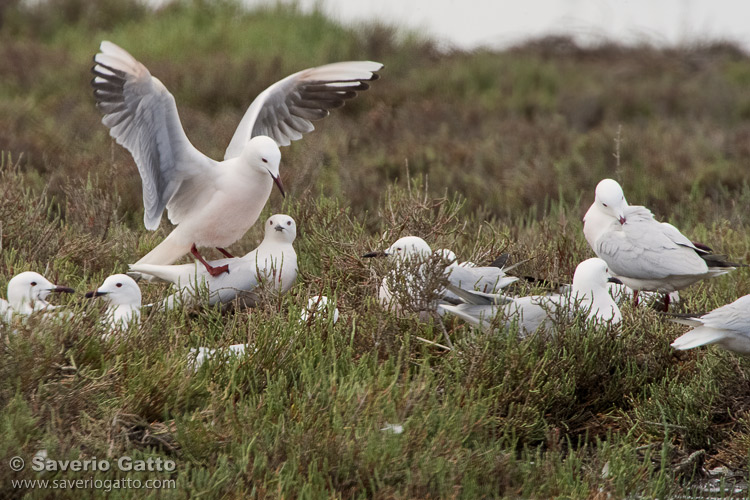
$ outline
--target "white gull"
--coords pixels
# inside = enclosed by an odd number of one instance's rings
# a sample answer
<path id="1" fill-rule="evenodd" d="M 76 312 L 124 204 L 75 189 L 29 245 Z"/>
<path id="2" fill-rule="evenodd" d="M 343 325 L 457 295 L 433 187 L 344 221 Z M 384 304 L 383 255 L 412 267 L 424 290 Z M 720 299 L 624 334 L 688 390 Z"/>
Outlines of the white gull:
<path id="1" fill-rule="evenodd" d="M 583 261 L 578 265 L 574 274 L 572 287 L 569 294 L 555 294 L 520 297 L 516 298 L 502 295 L 484 294 L 451 288 L 467 302 L 456 306 L 441 304 L 440 308 L 458 316 L 468 322 L 486 329 L 490 326 L 494 317 L 500 314 L 505 325 L 509 326 L 516 323 L 522 335 L 533 333 L 541 327 L 551 328 L 559 315 L 569 315 L 575 313 L 576 308 L 586 313 L 588 319 L 613 324 L 619 323 L 622 317 L 619 308 L 609 293 L 608 282 L 610 276 L 605 262 L 597 257 Z"/>
<path id="2" fill-rule="evenodd" d="M 37 272 L 27 271 L 18 274 L 9 281 L 7 287 L 7 301 L 0 305 L 0 312 L 4 313 L 6 321 L 11 319 L 13 315 L 27 316 L 38 311 L 51 311 L 57 307 L 46 301 L 49 295 L 56 292 L 73 293 L 73 288 L 55 285 Z"/>
<path id="3" fill-rule="evenodd" d="M 686 350 L 705 345 L 716 344 L 728 350 L 742 354 L 750 354 L 750 295 L 746 295 L 730 303 L 701 316 L 692 318 L 676 318 L 671 320 L 694 327 L 694 328 L 678 338 L 671 344 L 675 349 Z"/>
<path id="4" fill-rule="evenodd" d="M 686 287 L 702 279 L 724 274 L 734 269 L 737 264 L 729 263 L 721 256 L 711 254 L 707 247 L 693 243 L 671 224 L 657 222 L 650 211 L 644 207 L 627 205 L 621 186 L 613 179 L 604 179 L 597 185 L 595 200 L 584 217 L 584 235 L 597 256 L 606 261 L 611 272 L 629 287 L 637 291 L 644 290 L 668 294 Z"/>
<path id="5" fill-rule="evenodd" d="M 329 112 L 368 87 L 366 81 L 375 79 L 382 64 L 366 61 L 341 62 L 303 70 L 279 81 L 260 94 L 248 109 L 230 143 L 222 163 L 208 158 L 191 144 L 182 128 L 173 96 L 159 80 L 151 75 L 146 67 L 114 43 L 103 41 L 95 58 L 93 86 L 97 105 L 104 115 L 102 121 L 110 130 L 110 135 L 132 154 L 142 179 L 145 227 L 155 231 L 166 207 L 170 221 L 177 226 L 164 241 L 136 263 L 169 265 L 190 251 L 214 277 L 226 271 L 225 265 L 213 266 L 204 260 L 196 247 L 216 247 L 227 256 L 232 257 L 224 248 L 238 240 L 256 221 L 270 195 L 274 181 L 284 195 L 279 175 L 280 152 L 277 145 L 286 145 L 314 129 L 311 121 L 326 117 Z"/>
<path id="6" fill-rule="evenodd" d="M 372 257 L 385 256 L 394 264 L 394 268 L 383 278 L 378 293 L 381 304 L 388 309 L 399 310 L 401 304 L 407 303 L 416 310 L 436 309 L 438 304 L 433 300 L 453 299 L 457 298 L 451 290 L 439 287 L 433 290 L 428 288 L 436 285 L 435 281 L 443 279 L 455 287 L 489 293 L 496 292 L 517 281 L 517 277 L 507 276 L 503 268 L 491 266 L 483 267 L 475 267 L 460 265 L 455 262 L 455 254 L 449 250 L 443 249 L 433 253 L 430 247 L 423 239 L 416 236 L 406 236 L 400 238 L 384 251 L 367 253 L 363 257 Z"/>
<path id="7" fill-rule="evenodd" d="M 228 265 L 231 269 L 229 273 L 213 276 L 197 263 L 177 265 L 134 264 L 130 266 L 131 271 L 151 276 L 174 284 L 178 291 L 163 301 L 162 306 L 170 310 L 181 302 L 190 302 L 196 300 L 202 287 L 207 287 L 209 304 L 224 303 L 230 302 L 239 296 L 247 300 L 251 305 L 257 297 L 252 293 L 256 288 L 265 283 L 282 294 L 288 291 L 295 282 L 297 275 L 297 256 L 293 246 L 296 235 L 296 224 L 293 218 L 284 214 L 276 214 L 266 219 L 264 239 L 257 248 L 243 256 L 223 259 L 210 262 L 215 266 Z"/>
<path id="8" fill-rule="evenodd" d="M 140 322 L 141 294 L 139 286 L 131 277 L 125 274 L 115 274 L 106 278 L 100 287 L 93 291 L 85 293 L 87 298 L 100 297 L 107 305 L 106 320 L 111 331 L 126 329 L 130 323 L 136 323 Z"/>

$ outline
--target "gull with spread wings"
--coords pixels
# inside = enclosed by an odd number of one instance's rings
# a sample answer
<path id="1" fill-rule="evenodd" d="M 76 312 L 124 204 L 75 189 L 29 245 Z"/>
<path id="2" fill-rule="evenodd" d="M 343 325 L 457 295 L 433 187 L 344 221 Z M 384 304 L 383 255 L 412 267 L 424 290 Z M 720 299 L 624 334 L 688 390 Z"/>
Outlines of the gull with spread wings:
<path id="1" fill-rule="evenodd" d="M 339 107 L 368 87 L 367 81 L 376 79 L 383 64 L 367 61 L 340 62 L 307 69 L 289 76 L 270 86 L 253 101 L 239 125 L 225 153 L 224 161 L 216 161 L 204 155 L 191 144 L 182 127 L 173 96 L 159 80 L 151 75 L 146 67 L 114 43 L 103 41 L 94 59 L 92 84 L 98 107 L 103 114 L 102 123 L 110 129 L 110 135 L 132 154 L 142 179 L 145 227 L 152 231 L 158 227 L 165 207 L 169 220 L 177 226 L 160 244 L 136 263 L 169 265 L 190 251 L 214 277 L 228 270 L 227 266 L 213 267 L 199 254 L 198 247 L 215 247 L 228 257 L 232 257 L 224 248 L 238 240 L 255 223 L 267 201 L 275 182 L 283 196 L 284 192 L 279 176 L 280 148 L 314 129 L 312 122 L 328 115 L 330 109 Z"/>

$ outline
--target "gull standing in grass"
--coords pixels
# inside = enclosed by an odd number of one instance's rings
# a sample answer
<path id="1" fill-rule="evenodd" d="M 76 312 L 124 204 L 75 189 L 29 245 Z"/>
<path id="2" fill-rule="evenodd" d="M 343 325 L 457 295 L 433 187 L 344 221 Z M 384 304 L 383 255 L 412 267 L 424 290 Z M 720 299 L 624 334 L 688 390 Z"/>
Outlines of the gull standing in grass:
<path id="1" fill-rule="evenodd" d="M 495 266 L 479 267 L 462 266 L 455 263 L 455 254 L 444 249 L 433 253 L 429 245 L 421 238 L 414 236 L 407 236 L 399 239 L 383 252 L 369 252 L 363 257 L 374 257 L 385 256 L 394 262 L 395 266 L 382 281 L 379 290 L 379 298 L 384 307 L 398 310 L 404 298 L 409 302 L 415 301 L 418 307 L 423 296 L 430 302 L 433 294 L 439 299 L 455 297 L 451 291 L 441 288 L 433 290 L 427 289 L 438 283 L 429 283 L 434 279 L 446 278 L 451 285 L 459 288 L 490 293 L 498 291 L 516 281 L 518 277 L 506 276 L 504 268 Z M 428 267 L 432 258 L 442 260 L 436 273 L 431 273 Z M 436 309 L 437 303 L 430 305 L 422 304 L 427 309 Z M 446 256 L 450 263 L 445 265 Z M 409 297 L 401 297 L 402 293 Z M 399 290 L 392 290 L 395 286 Z M 452 256 L 454 262 L 450 262 Z"/>
<path id="2" fill-rule="evenodd" d="M 140 319 L 141 297 L 141 291 L 137 284 L 130 276 L 123 274 L 116 274 L 108 277 L 99 288 L 94 291 L 88 292 L 84 295 L 88 298 L 100 297 L 107 304 L 106 317 L 111 330 L 126 329 L 131 322 L 137 323 Z"/>
<path id="3" fill-rule="evenodd" d="M 490 326 L 495 315 L 502 314 L 504 325 L 509 326 L 516 322 L 522 335 L 531 334 L 541 327 L 552 328 L 555 319 L 561 314 L 567 315 L 575 313 L 576 308 L 586 313 L 588 319 L 613 324 L 619 323 L 622 317 L 619 308 L 609 293 L 608 283 L 611 279 L 605 262 L 598 258 L 591 258 L 580 263 L 576 268 L 570 293 L 521 297 L 515 298 L 502 295 L 486 294 L 462 290 L 458 288 L 451 287 L 466 303 L 457 306 L 441 304 L 440 308 L 458 316 L 468 322 L 486 329 Z"/>
<path id="4" fill-rule="evenodd" d="M 4 316 L 7 322 L 15 315 L 27 316 L 38 311 L 51 311 L 58 307 L 48 303 L 47 299 L 51 293 L 73 293 L 73 288 L 55 285 L 38 273 L 27 271 L 14 276 L 9 282 L 7 288 L 7 302 L 0 306 L 0 310 L 4 310 Z"/>
<path id="5" fill-rule="evenodd" d="M 215 266 L 229 265 L 232 271 L 215 277 L 197 263 L 177 265 L 132 264 L 130 270 L 172 283 L 180 290 L 163 301 L 162 306 L 167 309 L 173 309 L 181 300 L 195 300 L 202 286 L 206 286 L 209 294 L 209 304 L 226 303 L 240 296 L 244 297 L 263 283 L 269 283 L 271 287 L 285 294 L 295 282 L 297 275 L 297 256 L 293 246 L 296 235 L 296 224 L 293 218 L 284 214 L 276 214 L 266 219 L 264 239 L 258 247 L 244 256 L 223 259 L 210 263 Z M 249 297 L 251 303 L 257 298 L 251 293 Z"/>
<path id="6" fill-rule="evenodd" d="M 170 221 L 177 226 L 167 238 L 136 264 L 169 265 L 190 251 L 203 264 L 210 275 L 216 277 L 227 271 L 227 264 L 211 265 L 201 255 L 196 247 L 215 247 L 227 257 L 232 257 L 224 248 L 238 240 L 256 221 L 270 195 L 274 182 L 284 196 L 279 174 L 280 147 L 315 129 L 312 122 L 328 115 L 330 109 L 339 107 L 368 87 L 367 81 L 376 79 L 382 64 L 368 61 L 340 62 L 303 70 L 285 78 L 263 91 L 249 107 L 230 142 L 222 162 L 208 158 L 191 144 L 182 128 L 173 96 L 159 80 L 151 75 L 146 67 L 114 43 L 103 41 L 94 59 L 92 84 L 98 107 L 104 115 L 102 121 L 110 130 L 110 135 L 132 154 L 142 179 L 145 227 L 151 231 L 157 228 L 165 207 Z"/>
<path id="7" fill-rule="evenodd" d="M 686 350 L 705 345 L 716 344 L 728 350 L 742 354 L 750 354 L 750 295 L 746 295 L 733 302 L 718 308 L 704 315 L 692 318 L 675 318 L 671 321 L 695 327 L 675 340 L 671 345 L 678 350 Z"/>
<path id="8" fill-rule="evenodd" d="M 626 285 L 636 291 L 645 290 L 667 294 L 686 287 L 700 280 L 724 274 L 735 269 L 738 264 L 730 263 L 722 256 L 711 254 L 709 248 L 692 242 L 671 224 L 657 222 L 650 211 L 644 207 L 628 205 L 620 185 L 612 179 L 604 179 L 596 187 L 595 200 L 584 217 L 584 235 L 597 256 L 606 261 L 612 273 Z M 665 309 L 669 304 L 668 294 L 665 300 Z"/>

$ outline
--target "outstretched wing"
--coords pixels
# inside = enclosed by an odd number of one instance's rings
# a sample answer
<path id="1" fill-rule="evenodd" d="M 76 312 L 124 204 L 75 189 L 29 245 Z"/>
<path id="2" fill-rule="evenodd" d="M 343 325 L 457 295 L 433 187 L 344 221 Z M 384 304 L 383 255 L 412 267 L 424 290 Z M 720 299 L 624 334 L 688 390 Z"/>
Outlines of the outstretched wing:
<path id="1" fill-rule="evenodd" d="M 370 87 L 366 82 L 379 78 L 375 72 L 382 68 L 382 64 L 369 61 L 348 61 L 329 64 L 304 70 L 284 78 L 263 91 L 251 104 L 241 121 L 225 153 L 224 160 L 239 156 L 246 142 L 257 135 L 265 135 L 271 137 L 281 146 L 287 146 L 293 141 L 301 138 L 303 134 L 315 130 L 312 121 L 321 119 L 329 115 L 329 110 L 343 106 L 346 100 L 353 98 L 357 95 L 357 91 L 364 91 Z"/>
<path id="2" fill-rule="evenodd" d="M 92 71 L 95 76 L 92 81 L 97 106 L 103 114 L 102 123 L 110 129 L 110 135 L 131 153 L 139 170 L 142 180 L 144 211 L 144 223 L 147 229 L 154 230 L 158 227 L 161 216 L 167 204 L 185 180 L 200 177 L 207 190 L 212 185 L 210 169 L 216 162 L 202 154 L 190 143 L 181 125 L 173 96 L 159 80 L 151 75 L 146 67 L 131 56 L 127 51 L 108 41 L 103 41 L 100 46 L 100 52 L 95 55 Z"/>

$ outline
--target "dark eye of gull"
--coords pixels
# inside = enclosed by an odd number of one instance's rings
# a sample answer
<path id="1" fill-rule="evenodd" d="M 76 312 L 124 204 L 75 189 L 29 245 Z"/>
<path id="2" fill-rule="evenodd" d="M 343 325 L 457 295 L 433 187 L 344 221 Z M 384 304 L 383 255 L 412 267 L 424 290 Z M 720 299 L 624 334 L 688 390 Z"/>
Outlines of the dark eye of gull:
<path id="1" fill-rule="evenodd" d="M 262 162 L 264 163 L 268 163 L 267 159 L 263 158 L 262 157 Z"/>
<path id="2" fill-rule="evenodd" d="M 291 225 L 291 221 L 289 221 L 288 220 L 287 225 Z"/>
<path id="3" fill-rule="evenodd" d="M 117 283 L 116 286 L 117 287 L 119 288 L 123 286 L 122 283 Z"/>
<path id="4" fill-rule="evenodd" d="M 33 281 L 35 282 L 31 282 L 30 284 L 32 287 L 37 285 L 37 282 Z"/>

